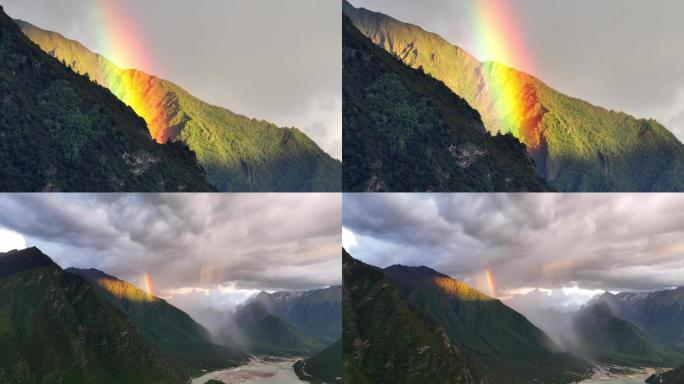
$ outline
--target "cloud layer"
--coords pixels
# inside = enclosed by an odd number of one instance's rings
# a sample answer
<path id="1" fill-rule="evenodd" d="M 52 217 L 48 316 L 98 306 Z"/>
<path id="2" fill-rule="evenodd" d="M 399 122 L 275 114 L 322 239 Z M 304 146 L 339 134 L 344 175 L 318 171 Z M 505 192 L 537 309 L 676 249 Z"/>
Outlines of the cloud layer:
<path id="1" fill-rule="evenodd" d="M 595 290 L 623 291 L 664 289 L 684 285 L 684 196 L 672 194 L 524 194 L 395 194 L 391 195 L 345 195 L 343 199 L 343 225 L 346 229 L 344 239 L 352 255 L 372 264 L 384 267 L 392 264 L 427 265 L 483 289 L 482 278 L 484 270 L 491 270 L 496 280 L 499 296 L 512 296 L 532 293 L 543 299 L 550 295 L 565 295 L 562 305 L 575 305 L 588 299 Z M 552 292 L 536 292 L 533 288 L 544 288 Z"/>
<path id="2" fill-rule="evenodd" d="M 337 284 L 341 281 L 340 241 L 340 196 L 332 194 L 42 194 L 0 194 L 0 228 L 22 234 L 29 246 L 37 245 L 63 267 L 95 268 L 137 284 L 145 271 L 151 275 L 158 295 L 188 295 L 185 301 L 200 292 L 208 303 L 228 303 L 244 298 L 253 290 L 285 290 L 308 289 Z"/>

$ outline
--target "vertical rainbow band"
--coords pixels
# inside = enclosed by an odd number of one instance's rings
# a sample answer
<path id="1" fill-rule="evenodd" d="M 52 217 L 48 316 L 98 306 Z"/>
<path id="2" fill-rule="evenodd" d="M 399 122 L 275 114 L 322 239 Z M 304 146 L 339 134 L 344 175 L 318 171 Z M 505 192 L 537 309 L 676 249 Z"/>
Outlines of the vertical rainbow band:
<path id="1" fill-rule="evenodd" d="M 486 87 L 487 102 L 494 112 L 497 120 L 497 128 L 506 133 L 510 133 L 527 145 L 529 149 L 533 151 L 540 145 L 539 136 L 536 130 L 538 121 L 533 120 L 539 115 L 535 103 L 534 97 L 529 94 L 534 91 L 526 87 L 528 83 L 528 76 L 523 73 L 514 70 L 505 65 L 515 65 L 529 70 L 533 69 L 522 36 L 516 24 L 514 11 L 507 0 L 475 0 L 474 14 L 475 26 L 475 44 L 478 56 L 489 61 L 481 66 L 481 75 Z"/>
<path id="2" fill-rule="evenodd" d="M 143 43 L 142 34 L 136 24 L 127 13 L 120 0 L 95 0 L 93 10 L 97 19 L 101 21 L 101 27 L 97 32 L 97 49 L 100 54 L 116 65 L 100 65 L 100 73 L 90 74 L 124 103 L 132 108 L 147 123 L 150 134 L 158 143 L 164 143 L 175 138 L 171 136 L 165 100 L 165 95 L 160 86 L 159 80 L 148 75 L 143 72 L 131 69 L 122 69 L 136 65 L 147 69 L 155 67 Z"/>

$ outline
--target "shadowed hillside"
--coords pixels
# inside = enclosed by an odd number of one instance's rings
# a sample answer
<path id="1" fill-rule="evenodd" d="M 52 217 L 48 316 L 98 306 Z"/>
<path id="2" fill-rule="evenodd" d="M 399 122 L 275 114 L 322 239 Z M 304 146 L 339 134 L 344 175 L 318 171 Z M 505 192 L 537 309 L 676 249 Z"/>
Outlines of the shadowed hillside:
<path id="1" fill-rule="evenodd" d="M 25 192 L 42 191 L 139 191 L 210 191 L 214 189 L 208 182 L 194 155 L 182 143 L 158 144 L 152 140 L 144 121 L 108 91 L 94 83 L 88 77 L 76 74 L 54 58 L 42 51 L 23 34 L 14 22 L 0 9 L 0 160 L 0 190 Z"/>
<path id="2" fill-rule="evenodd" d="M 345 191 L 402 192 L 441 191 L 546 191 L 551 188 L 536 173 L 533 162 L 517 139 L 510 135 L 491 135 L 486 132 L 479 114 L 440 82 L 427 75 L 422 71 L 409 68 L 374 44 L 354 27 L 346 16 L 343 22 L 343 142 L 344 156 L 343 185 Z"/>

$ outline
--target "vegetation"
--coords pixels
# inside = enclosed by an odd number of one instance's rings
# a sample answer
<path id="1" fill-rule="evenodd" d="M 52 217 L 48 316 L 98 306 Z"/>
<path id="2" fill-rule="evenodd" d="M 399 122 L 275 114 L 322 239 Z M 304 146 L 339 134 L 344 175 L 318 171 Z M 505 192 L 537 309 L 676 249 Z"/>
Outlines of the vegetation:
<path id="1" fill-rule="evenodd" d="M 425 267 L 418 268 L 399 266 L 392 266 L 383 271 L 386 276 L 391 279 L 398 288 L 405 300 L 421 309 L 442 327 L 452 342 L 462 346 L 469 356 L 499 382 L 514 383 L 566 383 L 579 381 L 585 377 L 590 370 L 590 366 L 587 362 L 566 353 L 560 353 L 560 348 L 546 334 L 531 323 L 523 316 L 505 305 L 500 301 L 487 296 L 469 287 L 464 283 Z"/>
<path id="2" fill-rule="evenodd" d="M 54 58 L 42 51 L 21 33 L 15 22 L 0 10 L 0 191 L 210 191 L 214 189 L 208 182 L 194 155 L 182 143 L 157 144 L 151 138 L 144 121 L 109 92 L 91 81 L 89 77 L 76 74 Z"/>
<path id="3" fill-rule="evenodd" d="M 340 285 L 327 288 L 300 292 L 280 292 L 270 293 L 262 292 L 255 297 L 253 301 L 261 303 L 270 313 L 287 321 L 300 330 L 307 334 L 316 338 L 324 344 L 331 344 L 340 338 L 342 325 L 341 302 L 342 297 Z"/>
<path id="4" fill-rule="evenodd" d="M 342 382 L 341 364 L 342 354 L 342 347 L 340 339 L 316 355 L 308 359 L 297 361 L 294 365 L 295 372 L 300 379 L 315 384 L 321 384 Z"/>
<path id="5" fill-rule="evenodd" d="M 269 312 L 263 304 L 258 302 L 249 302 L 237 310 L 230 323 L 225 326 L 224 337 L 228 340 L 235 340 L 244 349 L 255 354 L 279 356 L 310 356 L 322 350 L 326 346 L 320 340 L 300 330 L 285 320 Z"/>
<path id="6" fill-rule="evenodd" d="M 632 366 L 653 366 L 657 367 L 674 366 L 684 360 L 683 354 L 660 342 L 650 336 L 633 324 L 616 316 L 606 303 L 600 302 L 583 309 L 574 319 L 575 330 L 579 339 L 576 343 L 575 348 L 577 352 L 599 362 L 615 365 Z"/>
<path id="7" fill-rule="evenodd" d="M 91 52 L 83 46 L 56 33 L 42 30 L 24 22 L 20 22 L 23 32 L 44 50 L 63 60 L 79 73 L 90 73 L 99 84 L 107 84 L 114 94 L 123 99 L 131 98 L 131 92 L 139 92 L 131 103 L 153 123 L 150 129 L 164 129 L 164 134 L 155 133 L 163 139 L 185 143 L 197 156 L 198 161 L 204 168 L 210 182 L 220 191 L 340 191 L 341 163 L 324 152 L 309 138 L 297 128 L 279 128 L 270 123 L 241 116 L 223 108 L 210 105 L 194 97 L 175 84 L 135 70 L 122 70 L 104 58 Z"/>
<path id="8" fill-rule="evenodd" d="M 155 297 L 150 299 L 148 294 L 128 283 L 94 269 L 84 270 L 71 268 L 66 271 L 79 276 L 90 282 L 99 296 L 125 314 L 144 338 L 177 367 L 184 367 L 188 376 L 198 375 L 202 372 L 233 367 L 242 364 L 247 360 L 248 356 L 237 348 L 229 343 L 225 345 L 218 345 L 212 342 L 210 333 L 202 326 L 185 313 L 163 300 Z M 126 292 L 126 295 L 115 295 L 115 293 Z M 106 281 L 106 287 L 101 281 Z"/>
<path id="9" fill-rule="evenodd" d="M 423 70 L 463 98 L 481 114 L 486 129 L 493 133 L 512 133 L 527 146 L 528 151 L 535 161 L 539 175 L 545 177 L 552 186 L 561 191 L 684 191 L 684 145 L 657 121 L 637 119 L 624 113 L 607 110 L 564 95 L 526 73 L 495 63 L 481 63 L 462 49 L 452 45 L 438 35 L 427 32 L 416 26 L 404 23 L 382 14 L 355 8 L 345 1 L 344 12 L 359 30 L 376 44 L 410 67 Z M 506 89 L 505 95 L 514 95 L 514 101 L 497 93 L 497 89 Z M 410 104 L 422 109 L 420 99 L 415 99 Z M 345 156 L 348 143 L 353 145 L 356 137 L 351 137 L 345 144 Z M 362 159 L 353 158 L 355 164 L 363 164 Z M 437 147 L 440 142 L 435 142 L 425 148 Z M 398 118 L 387 115 L 388 123 Z M 345 96 L 359 97 L 359 95 L 345 92 Z M 366 121 L 362 127 L 373 126 Z M 513 111 L 510 102 L 517 104 Z"/>
<path id="10" fill-rule="evenodd" d="M 536 174 L 535 168 L 524 147 L 512 135 L 497 135 L 493 137 L 485 131 L 479 114 L 440 82 L 426 75 L 421 69 L 412 70 L 364 37 L 345 17 L 343 32 L 343 142 L 344 154 L 343 187 L 348 191 L 549 191 L 544 180 Z"/>
<path id="11" fill-rule="evenodd" d="M 0 383 L 12 384 L 70 383 L 77 384 L 137 384 L 141 383 L 160 384 L 185 384 L 187 377 L 146 342 L 136 329 L 120 311 L 99 297 L 90 284 L 80 277 L 63 271 L 39 250 L 34 248 L 0 255 L 0 293 Z"/>
<path id="12" fill-rule="evenodd" d="M 461 347 L 451 341 L 440 327 L 425 314 L 405 301 L 398 289 L 380 270 L 355 260 L 343 249 L 343 309 L 342 368 L 344 380 L 355 384 L 406 383 L 496 383 L 483 373 L 466 355 Z"/>

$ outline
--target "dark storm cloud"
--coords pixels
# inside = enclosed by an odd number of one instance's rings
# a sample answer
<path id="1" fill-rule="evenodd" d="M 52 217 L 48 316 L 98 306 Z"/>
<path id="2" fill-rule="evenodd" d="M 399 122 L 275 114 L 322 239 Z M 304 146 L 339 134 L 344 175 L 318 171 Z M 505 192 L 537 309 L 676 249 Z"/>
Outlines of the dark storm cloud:
<path id="1" fill-rule="evenodd" d="M 178 84 L 203 100 L 255 118 L 265 119 L 282 126 L 295 126 L 307 133 L 325 150 L 336 158 L 341 158 L 341 3 L 337 1 L 303 0 L 208 0 L 198 1 L 164 0 L 6 0 L 1 3 L 11 17 L 23 19 L 41 28 L 52 30 L 79 41 L 91 49 L 107 56 L 114 42 L 126 42 L 124 34 L 133 34 L 143 53 L 127 62 L 117 64 L 144 70 Z M 112 23 L 128 27 L 113 30 L 108 27 Z M 124 10 L 115 15 L 110 9 Z"/>
<path id="2" fill-rule="evenodd" d="M 349 248 L 353 255 L 373 264 L 385 267 L 391 264 L 426 265 L 461 279 L 474 279 L 486 269 L 492 269 L 501 292 L 528 287 L 559 289 L 563 287 L 577 287 L 588 290 L 639 290 L 660 289 L 684 285 L 684 196 L 673 194 L 586 194 L 580 195 L 516 194 L 441 194 L 435 195 L 401 194 L 397 195 L 344 195 L 343 226 L 355 234 L 357 245 Z"/>
<path id="3" fill-rule="evenodd" d="M 219 285 L 248 290 L 307 289 L 340 283 L 340 196 L 332 194 L 186 194 L 95 194 L 91 195 L 31 194 L 0 194 L 0 227 L 23 234 L 29 245 L 37 245 L 64 267 L 98 268 L 118 277 L 134 282 L 146 271 L 151 274 L 159 291 L 188 287 L 210 289 Z"/>
<path id="4" fill-rule="evenodd" d="M 512 10 L 506 14 L 521 37 L 525 50 L 509 64 L 532 73 L 553 87 L 571 96 L 584 99 L 592 103 L 645 118 L 655 118 L 666 126 L 682 140 L 684 136 L 684 54 L 680 44 L 684 39 L 684 24 L 680 21 L 684 10 L 684 2 L 677 0 L 599 0 L 500 0 Z M 411 0 L 350 0 L 354 5 L 385 13 L 401 20 L 419 25 L 428 30 L 438 33 L 449 41 L 478 56 L 482 40 L 475 35 L 482 19 L 478 15 L 485 0 L 429 0 L 418 2 Z M 511 48 L 512 43 L 503 36 L 502 47 Z M 491 26 L 483 28 L 488 34 L 492 30 Z M 478 58 L 490 61 L 490 56 Z"/>

